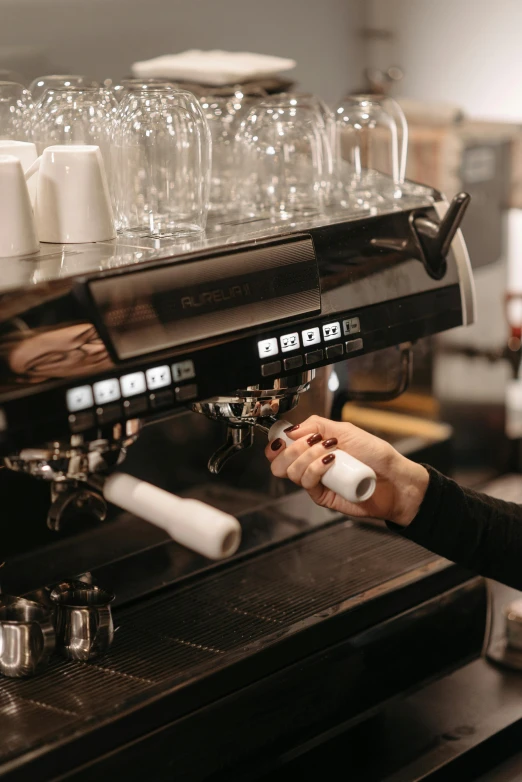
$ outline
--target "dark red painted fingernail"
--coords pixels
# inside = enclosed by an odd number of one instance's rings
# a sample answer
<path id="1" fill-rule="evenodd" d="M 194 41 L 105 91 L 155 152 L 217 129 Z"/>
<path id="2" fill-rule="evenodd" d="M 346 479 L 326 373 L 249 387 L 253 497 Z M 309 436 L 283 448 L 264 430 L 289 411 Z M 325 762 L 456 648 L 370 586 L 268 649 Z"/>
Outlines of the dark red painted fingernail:
<path id="1" fill-rule="evenodd" d="M 275 451 L 279 450 L 282 446 L 283 445 L 283 441 L 282 440 L 278 438 L 271 443 L 271 450 Z"/>
<path id="2" fill-rule="evenodd" d="M 321 434 L 317 433 L 307 438 L 307 443 L 311 446 L 312 446 L 318 443 L 322 440 L 322 438 Z"/>
<path id="3" fill-rule="evenodd" d="M 300 425 L 298 423 L 297 425 L 293 425 L 289 427 L 284 430 L 285 433 L 290 433 L 295 431 L 300 428 Z"/>
<path id="4" fill-rule="evenodd" d="M 322 444 L 326 449 L 331 448 L 337 445 L 339 443 L 338 442 L 337 438 L 330 438 L 325 440 L 324 440 Z"/>
<path id="5" fill-rule="evenodd" d="M 322 458 L 322 460 L 323 464 L 327 465 L 333 462 L 335 458 L 335 454 L 333 453 L 331 453 Z"/>

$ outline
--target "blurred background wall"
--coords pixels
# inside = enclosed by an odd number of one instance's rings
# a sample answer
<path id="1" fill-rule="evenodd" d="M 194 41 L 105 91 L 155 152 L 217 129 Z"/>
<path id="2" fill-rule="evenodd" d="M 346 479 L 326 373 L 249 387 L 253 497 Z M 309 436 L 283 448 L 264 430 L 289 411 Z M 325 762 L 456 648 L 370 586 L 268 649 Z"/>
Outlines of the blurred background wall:
<path id="1" fill-rule="evenodd" d="M 0 0 L 0 68 L 9 67 L 27 74 L 30 80 L 43 73 L 78 72 L 87 74 L 95 79 L 121 78 L 129 74 L 130 64 L 136 61 L 191 48 L 251 51 L 289 57 L 299 62 L 294 75 L 304 90 L 321 93 L 328 100 L 337 101 L 346 90 L 358 86 L 363 58 L 363 44 L 358 34 L 366 0 L 173 0 Z"/>

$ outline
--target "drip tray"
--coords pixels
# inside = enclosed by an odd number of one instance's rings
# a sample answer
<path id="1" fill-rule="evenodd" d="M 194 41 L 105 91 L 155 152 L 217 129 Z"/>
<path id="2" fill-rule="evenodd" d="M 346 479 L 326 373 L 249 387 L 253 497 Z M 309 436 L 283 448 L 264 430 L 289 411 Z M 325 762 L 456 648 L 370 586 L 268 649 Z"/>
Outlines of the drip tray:
<path id="1" fill-rule="evenodd" d="M 240 662 L 243 667 L 241 686 L 266 674 L 259 656 L 279 648 L 277 662 L 268 659 L 266 665 L 280 668 L 314 651 L 304 639 L 308 631 L 334 618 L 354 613 L 354 609 L 401 586 L 405 586 L 448 567 L 448 563 L 379 526 L 357 524 L 344 520 L 281 546 L 135 604 L 123 607 L 115 612 L 115 641 L 108 655 L 92 663 L 75 663 L 54 658 L 46 673 L 28 680 L 0 680 L 0 774 L 22 771 L 25 753 L 32 752 L 28 780 L 46 779 L 43 760 L 53 748 L 83 741 L 85 748 L 75 747 L 74 763 L 86 762 L 97 751 L 108 751 L 132 737 L 121 728 L 130 715 L 140 711 L 139 730 L 143 733 L 201 706 L 205 698 L 216 698 L 220 693 L 201 683 L 226 670 L 230 673 L 225 688 L 232 692 L 239 684 L 233 678 Z M 199 686 L 196 700 L 187 697 L 196 682 Z M 321 644 L 328 643 L 328 631 L 321 627 Z M 256 658 L 252 670 L 245 672 L 244 662 Z M 154 702 L 168 697 L 161 708 L 153 710 Z M 403 609 L 396 597 L 392 614 Z M 55 774 L 56 762 L 49 766 Z"/>

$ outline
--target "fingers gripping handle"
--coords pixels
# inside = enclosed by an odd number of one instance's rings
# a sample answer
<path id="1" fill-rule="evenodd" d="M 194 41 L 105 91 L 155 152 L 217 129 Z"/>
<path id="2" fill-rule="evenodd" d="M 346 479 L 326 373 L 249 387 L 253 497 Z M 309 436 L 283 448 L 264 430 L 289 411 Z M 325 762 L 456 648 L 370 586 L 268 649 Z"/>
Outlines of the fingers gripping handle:
<path id="1" fill-rule="evenodd" d="M 329 453 L 335 452 L 336 457 L 332 464 L 321 480 L 323 486 L 333 491 L 348 502 L 355 503 L 360 503 L 370 499 L 376 489 L 376 474 L 372 469 L 347 453 L 341 450 L 329 451 Z M 295 442 L 286 435 L 284 430 L 292 425 L 287 421 L 279 420 L 269 429 L 268 438 L 270 442 L 279 438 L 288 446 Z"/>
<path id="2" fill-rule="evenodd" d="M 184 499 L 124 473 L 114 473 L 105 482 L 103 492 L 106 500 L 165 530 L 176 542 L 208 558 L 216 560 L 225 558 L 235 553 L 241 541 L 241 526 L 235 518 L 204 503 L 193 499 Z"/>

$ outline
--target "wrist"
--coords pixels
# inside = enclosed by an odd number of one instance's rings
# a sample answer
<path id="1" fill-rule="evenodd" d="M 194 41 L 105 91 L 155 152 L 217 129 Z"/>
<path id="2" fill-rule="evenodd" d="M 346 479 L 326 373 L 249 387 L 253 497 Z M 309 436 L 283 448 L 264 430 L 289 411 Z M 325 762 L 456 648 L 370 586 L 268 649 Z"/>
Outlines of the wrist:
<path id="1" fill-rule="evenodd" d="M 392 521 L 402 527 L 407 527 L 414 519 L 418 513 L 427 491 L 430 479 L 427 469 L 422 465 L 416 463 L 400 455 L 401 462 L 397 465 L 397 473 L 395 481 L 397 496 Z"/>

